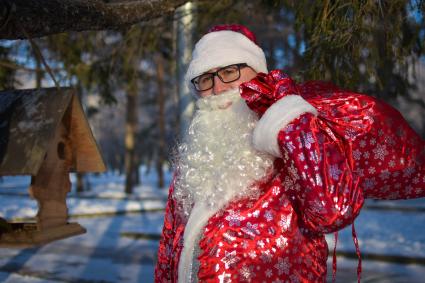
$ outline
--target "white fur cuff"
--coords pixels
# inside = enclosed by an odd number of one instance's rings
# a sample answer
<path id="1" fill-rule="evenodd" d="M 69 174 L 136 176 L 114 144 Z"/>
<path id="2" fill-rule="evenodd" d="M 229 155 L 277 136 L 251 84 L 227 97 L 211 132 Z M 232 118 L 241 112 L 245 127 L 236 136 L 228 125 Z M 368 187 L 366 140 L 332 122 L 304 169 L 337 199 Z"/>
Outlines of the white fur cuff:
<path id="1" fill-rule="evenodd" d="M 253 132 L 253 144 L 255 149 L 269 153 L 276 157 L 281 157 L 280 149 L 279 149 L 277 137 L 280 131 L 293 120 L 305 113 L 311 113 L 317 116 L 317 110 L 299 95 L 289 95 L 280 99 L 269 108 L 258 122 Z"/>

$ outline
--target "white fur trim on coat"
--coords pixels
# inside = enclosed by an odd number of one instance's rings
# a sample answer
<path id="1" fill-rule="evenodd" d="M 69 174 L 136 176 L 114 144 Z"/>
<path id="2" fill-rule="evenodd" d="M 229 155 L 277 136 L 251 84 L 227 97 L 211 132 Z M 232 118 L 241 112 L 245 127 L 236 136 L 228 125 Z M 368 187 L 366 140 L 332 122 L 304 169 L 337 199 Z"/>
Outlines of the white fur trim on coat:
<path id="1" fill-rule="evenodd" d="M 195 260 L 194 255 L 195 245 L 199 244 L 197 241 L 201 234 L 210 217 L 212 217 L 219 209 L 214 210 L 209 207 L 205 204 L 201 203 L 196 203 L 193 208 L 185 228 L 183 239 L 184 239 L 182 252 L 179 259 L 178 270 L 178 283 L 182 283 L 193 282 L 192 276 L 197 276 L 197 274 L 192 274 L 192 266 Z"/>
<path id="2" fill-rule="evenodd" d="M 281 157 L 280 149 L 279 149 L 277 137 L 281 129 L 282 129 L 292 121 L 298 117 L 305 113 L 311 113 L 317 116 L 317 110 L 299 95 L 287 95 L 276 102 L 269 108 L 268 108 L 257 124 L 253 132 L 253 144 L 255 149 L 271 154 L 276 157 Z"/>
<path id="3" fill-rule="evenodd" d="M 242 63 L 246 63 L 256 71 L 267 73 L 267 67 L 265 55 L 262 49 L 247 37 L 241 33 L 227 30 L 210 32 L 202 37 L 195 46 L 192 56 L 192 61 L 191 61 L 185 76 L 185 81 L 191 90 L 191 86 L 190 80 L 213 68 L 222 67 L 233 64 Z"/>

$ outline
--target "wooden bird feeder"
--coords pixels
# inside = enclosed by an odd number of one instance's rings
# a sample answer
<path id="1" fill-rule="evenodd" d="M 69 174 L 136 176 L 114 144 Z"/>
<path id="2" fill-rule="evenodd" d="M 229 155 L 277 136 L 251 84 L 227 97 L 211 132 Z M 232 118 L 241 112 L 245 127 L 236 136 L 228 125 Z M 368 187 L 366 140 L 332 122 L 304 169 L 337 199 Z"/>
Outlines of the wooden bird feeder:
<path id="1" fill-rule="evenodd" d="M 53 241 L 84 233 L 85 229 L 77 223 L 69 223 L 66 196 L 71 186 L 69 172 L 102 172 L 106 170 L 105 166 L 83 110 L 74 90 L 66 88 L 44 88 L 40 89 L 0 91 L 0 176 L 11 175 L 31 175 L 31 183 L 29 187 L 29 195 L 38 202 L 38 211 L 35 222 L 7 222 L 7 229 L 0 230 L 0 247 L 26 247 L 43 244 Z"/>

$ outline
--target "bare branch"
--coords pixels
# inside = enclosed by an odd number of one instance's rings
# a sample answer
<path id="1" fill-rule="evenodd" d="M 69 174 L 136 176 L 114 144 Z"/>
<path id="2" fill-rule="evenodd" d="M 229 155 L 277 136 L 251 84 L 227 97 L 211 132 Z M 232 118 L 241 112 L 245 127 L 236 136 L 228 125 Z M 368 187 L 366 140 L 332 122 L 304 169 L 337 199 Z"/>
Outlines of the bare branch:
<path id="1" fill-rule="evenodd" d="M 14 70 L 22 70 L 28 72 L 40 72 L 40 71 L 44 72 L 44 69 L 38 68 L 30 68 L 26 66 L 17 64 L 13 62 L 4 61 L 0 61 L 0 66 L 6 68 Z"/>

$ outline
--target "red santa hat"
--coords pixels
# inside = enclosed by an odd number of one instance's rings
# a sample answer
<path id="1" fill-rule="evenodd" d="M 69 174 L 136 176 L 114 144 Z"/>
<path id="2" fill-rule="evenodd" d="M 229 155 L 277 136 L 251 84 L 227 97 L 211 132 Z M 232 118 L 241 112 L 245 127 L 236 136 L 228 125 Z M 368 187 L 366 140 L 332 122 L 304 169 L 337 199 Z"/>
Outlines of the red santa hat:
<path id="1" fill-rule="evenodd" d="M 192 54 L 192 58 L 185 77 L 186 82 L 190 87 L 190 80 L 211 69 L 239 63 L 245 63 L 256 71 L 267 73 L 267 67 L 265 55 L 262 49 L 257 45 L 255 35 L 249 29 L 242 25 L 217 25 L 210 29 L 196 44 Z"/>

